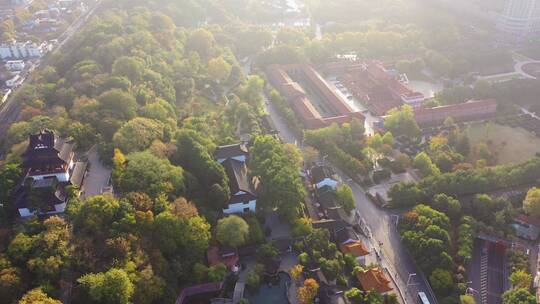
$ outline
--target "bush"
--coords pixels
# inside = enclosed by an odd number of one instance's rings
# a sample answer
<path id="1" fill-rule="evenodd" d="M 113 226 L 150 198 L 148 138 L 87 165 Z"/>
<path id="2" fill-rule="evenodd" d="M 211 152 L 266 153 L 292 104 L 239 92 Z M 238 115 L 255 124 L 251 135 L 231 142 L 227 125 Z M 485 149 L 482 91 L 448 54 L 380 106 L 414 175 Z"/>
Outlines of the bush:
<path id="1" fill-rule="evenodd" d="M 256 290 L 259 288 L 261 281 L 260 275 L 256 273 L 256 272 L 252 270 L 247 274 L 246 283 L 247 287 L 252 290 Z"/>
<path id="2" fill-rule="evenodd" d="M 254 244 L 260 244 L 264 242 L 265 241 L 265 237 L 261 226 L 259 222 L 256 217 L 252 216 L 250 216 L 246 218 L 246 222 L 248 223 L 249 227 L 249 243 Z"/>

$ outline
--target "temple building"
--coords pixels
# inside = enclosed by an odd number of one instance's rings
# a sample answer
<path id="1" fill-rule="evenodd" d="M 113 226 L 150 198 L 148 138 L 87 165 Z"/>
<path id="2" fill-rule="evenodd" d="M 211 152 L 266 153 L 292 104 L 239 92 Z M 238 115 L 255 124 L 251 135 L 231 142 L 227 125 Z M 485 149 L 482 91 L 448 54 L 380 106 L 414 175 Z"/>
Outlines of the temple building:
<path id="1" fill-rule="evenodd" d="M 21 217 L 25 217 L 40 214 L 47 214 L 64 213 L 69 196 L 68 186 L 75 186 L 75 189 L 80 188 L 86 173 L 87 162 L 75 162 L 74 142 L 65 139 L 57 136 L 51 131 L 45 130 L 29 136 L 29 143 L 25 151 L 22 155 L 23 161 L 22 166 L 25 174 L 23 179 L 14 192 L 15 204 Z"/>

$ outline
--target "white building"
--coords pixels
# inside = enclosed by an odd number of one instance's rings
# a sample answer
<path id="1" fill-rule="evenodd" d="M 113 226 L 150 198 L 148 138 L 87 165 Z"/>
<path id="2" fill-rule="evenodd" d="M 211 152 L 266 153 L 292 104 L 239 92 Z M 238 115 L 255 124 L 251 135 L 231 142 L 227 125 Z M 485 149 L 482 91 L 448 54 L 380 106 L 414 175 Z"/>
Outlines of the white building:
<path id="1" fill-rule="evenodd" d="M 34 58 L 38 58 L 42 56 L 44 51 L 44 45 L 39 45 L 30 41 L 25 42 L 23 43 L 14 41 L 9 43 L 4 43 L 0 45 L 0 59 L 17 59 Z"/>
<path id="2" fill-rule="evenodd" d="M 251 212 L 256 212 L 256 204 L 257 200 L 255 187 L 257 183 L 256 179 L 249 176 L 246 164 L 244 162 L 229 158 L 222 164 L 228 177 L 231 196 L 223 209 L 224 214 L 231 214 Z"/>
<path id="3" fill-rule="evenodd" d="M 534 36 L 540 34 L 540 0 L 506 0 L 503 10 L 499 18 L 498 27 L 501 31 L 518 39 L 522 39 L 526 37 Z"/>
<path id="4" fill-rule="evenodd" d="M 7 61 L 5 65 L 6 69 L 9 71 L 20 71 L 24 70 L 25 66 L 25 64 L 23 60 L 14 60 L 10 61 Z"/>
<path id="5" fill-rule="evenodd" d="M 15 88 L 19 86 L 24 82 L 24 78 L 19 74 L 14 74 L 16 75 L 12 78 L 5 81 L 5 85 L 9 88 L 11 89 Z"/>

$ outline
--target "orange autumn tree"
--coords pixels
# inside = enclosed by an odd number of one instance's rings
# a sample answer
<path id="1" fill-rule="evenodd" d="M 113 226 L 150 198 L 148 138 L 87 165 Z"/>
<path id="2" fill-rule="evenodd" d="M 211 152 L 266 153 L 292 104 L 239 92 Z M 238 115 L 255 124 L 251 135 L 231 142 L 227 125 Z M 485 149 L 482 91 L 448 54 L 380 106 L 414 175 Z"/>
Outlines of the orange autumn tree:
<path id="1" fill-rule="evenodd" d="M 310 278 L 305 280 L 302 287 L 298 288 L 297 294 L 298 298 L 300 304 L 309 304 L 313 303 L 313 301 L 317 293 L 319 286 L 319 285 L 315 280 Z"/>

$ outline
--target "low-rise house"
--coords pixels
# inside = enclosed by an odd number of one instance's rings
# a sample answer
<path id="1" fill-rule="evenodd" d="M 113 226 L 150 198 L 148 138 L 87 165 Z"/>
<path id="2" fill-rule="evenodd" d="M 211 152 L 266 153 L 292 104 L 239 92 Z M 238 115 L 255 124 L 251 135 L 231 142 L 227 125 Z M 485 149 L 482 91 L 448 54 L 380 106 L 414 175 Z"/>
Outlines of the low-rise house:
<path id="1" fill-rule="evenodd" d="M 363 272 L 361 271 L 356 274 L 356 276 L 363 290 L 367 291 L 374 290 L 379 293 L 384 295 L 392 291 L 391 282 L 386 276 L 386 275 L 382 269 L 378 267 L 372 268 Z"/>
<path id="2" fill-rule="evenodd" d="M 515 216 L 513 226 L 516 231 L 517 235 L 522 238 L 529 240 L 537 240 L 540 233 L 540 220 L 534 218 L 526 215 L 520 215 L 516 217 Z"/>
<path id="3" fill-rule="evenodd" d="M 15 74 L 15 76 L 5 81 L 6 88 L 7 87 L 11 89 L 18 87 L 23 83 L 25 79 L 19 74 Z"/>
<path id="4" fill-rule="evenodd" d="M 5 64 L 6 69 L 9 71 L 20 71 L 24 70 L 25 66 L 25 62 L 22 60 L 10 60 L 12 61 L 7 61 Z"/>
<path id="5" fill-rule="evenodd" d="M 12 42 L 0 44 L 0 59 L 15 59 L 34 58 L 38 58 L 42 56 L 44 52 L 43 49 L 43 45 L 39 45 L 36 43 L 30 41 L 24 42 L 20 42 L 12 41 Z"/>
<path id="6" fill-rule="evenodd" d="M 338 184 L 338 180 L 337 176 L 331 167 L 325 166 L 316 166 L 311 169 L 311 180 L 316 189 L 320 189 L 323 187 L 327 186 L 335 190 Z"/>
<path id="7" fill-rule="evenodd" d="M 244 162 L 230 158 L 222 163 L 224 167 L 229 180 L 229 187 L 231 196 L 223 210 L 224 214 L 230 214 L 252 212 L 256 212 L 256 205 L 257 197 L 255 188 L 257 184 L 257 179 L 249 176 L 246 164 Z"/>
<path id="8" fill-rule="evenodd" d="M 215 152 L 214 155 L 217 161 L 221 164 L 227 160 L 230 159 L 236 160 L 245 163 L 249 154 L 247 147 L 244 144 L 240 143 L 239 144 L 235 144 L 222 146 L 218 147 Z"/>
<path id="9" fill-rule="evenodd" d="M 214 154 L 215 159 L 224 167 L 229 180 L 229 187 L 231 196 L 223 210 L 224 214 L 230 214 L 250 212 L 255 212 L 257 199 L 256 194 L 256 188 L 258 184 L 258 180 L 249 176 L 246 164 L 249 154 L 246 144 L 240 143 L 229 145 L 221 146 L 217 148 Z"/>
<path id="10" fill-rule="evenodd" d="M 350 254 L 354 256 L 358 262 L 362 265 L 366 265 L 366 258 L 370 253 L 369 251 L 363 243 L 362 241 L 358 240 L 351 240 L 351 241 L 344 243 L 339 246 L 340 251 L 344 254 Z"/>

